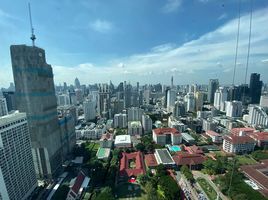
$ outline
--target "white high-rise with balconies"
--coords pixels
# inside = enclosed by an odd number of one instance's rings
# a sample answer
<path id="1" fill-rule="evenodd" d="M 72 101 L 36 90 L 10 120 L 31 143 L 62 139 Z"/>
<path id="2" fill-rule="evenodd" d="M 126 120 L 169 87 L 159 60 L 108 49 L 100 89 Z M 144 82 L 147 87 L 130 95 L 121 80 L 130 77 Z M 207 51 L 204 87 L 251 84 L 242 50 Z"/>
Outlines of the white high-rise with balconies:
<path id="1" fill-rule="evenodd" d="M 252 106 L 249 106 L 249 113 L 248 122 L 250 125 L 257 126 L 261 126 L 265 128 L 268 127 L 268 116 L 265 111 L 264 111 L 262 107 L 254 105 L 250 105 Z"/>
<path id="2" fill-rule="evenodd" d="M 142 124 L 143 130 L 145 134 L 152 131 L 152 120 L 149 115 L 142 115 Z"/>
<path id="3" fill-rule="evenodd" d="M 126 114 L 118 113 L 120 114 L 115 114 L 114 117 L 114 128 L 126 128 L 127 126 L 127 116 Z"/>
<path id="4" fill-rule="evenodd" d="M 191 111 L 189 112 L 194 112 L 195 110 L 195 101 L 194 94 L 192 93 L 187 93 L 186 97 L 185 95 L 185 99 L 187 106 L 186 108 L 187 112 Z"/>
<path id="5" fill-rule="evenodd" d="M 30 136 L 28 126 L 26 115 L 25 113 L 14 112 L 14 113 L 0 117 L 0 200 L 22 200 L 27 199 L 37 186 L 37 181 L 31 148 Z"/>
<path id="6" fill-rule="evenodd" d="M 87 99 L 87 100 L 83 102 L 83 104 L 84 116 L 86 121 L 93 120 L 96 118 L 96 108 L 97 104 L 96 101 L 91 100 Z"/>
<path id="7" fill-rule="evenodd" d="M 227 101 L 227 91 L 224 87 L 220 87 L 220 88 L 216 90 L 214 97 L 214 106 L 217 110 L 224 111 L 225 111 L 225 101 Z"/>
<path id="8" fill-rule="evenodd" d="M 226 106 L 226 116 L 234 118 L 237 117 L 241 117 L 242 115 L 242 102 L 240 101 L 226 101 L 225 104 L 226 102 L 225 108 Z"/>

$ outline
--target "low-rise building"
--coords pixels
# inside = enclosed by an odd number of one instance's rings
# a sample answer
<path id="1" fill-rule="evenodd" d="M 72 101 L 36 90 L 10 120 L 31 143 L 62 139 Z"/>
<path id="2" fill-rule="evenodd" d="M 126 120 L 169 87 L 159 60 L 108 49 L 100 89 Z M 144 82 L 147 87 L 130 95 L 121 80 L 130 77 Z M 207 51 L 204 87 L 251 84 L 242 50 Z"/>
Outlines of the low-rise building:
<path id="1" fill-rule="evenodd" d="M 122 157 L 120 161 L 119 177 L 122 179 L 138 178 L 137 177 L 138 175 L 142 175 L 146 173 L 145 167 L 143 155 L 142 153 L 138 151 L 139 152 L 127 153 L 123 152 L 122 155 Z"/>
<path id="2" fill-rule="evenodd" d="M 181 133 L 183 142 L 187 144 L 194 144 L 197 142 L 195 140 L 190 134 L 186 133 Z"/>
<path id="3" fill-rule="evenodd" d="M 180 132 L 184 132 L 186 130 L 187 126 L 183 123 L 172 116 L 171 115 L 168 119 L 168 125 L 170 128 L 174 128 L 178 130 Z"/>
<path id="4" fill-rule="evenodd" d="M 222 136 L 216 132 L 211 130 L 207 130 L 206 133 L 207 136 L 211 138 L 213 143 L 222 143 Z"/>
<path id="5" fill-rule="evenodd" d="M 155 149 L 155 154 L 154 154 L 157 161 L 158 165 L 161 164 L 162 164 L 168 167 L 173 167 L 175 166 L 175 162 L 172 157 L 168 150 L 166 149 Z"/>
<path id="6" fill-rule="evenodd" d="M 145 163 L 147 167 L 147 168 L 152 169 L 158 166 L 158 164 L 154 154 L 146 154 L 145 157 Z"/>
<path id="7" fill-rule="evenodd" d="M 255 141 L 255 140 L 246 135 L 242 135 L 238 136 L 234 135 L 228 135 L 223 137 L 223 149 L 225 152 L 238 154 L 242 154 L 251 152 L 254 150 L 256 142 Z"/>
<path id="8" fill-rule="evenodd" d="M 113 145 L 113 140 L 114 142 L 113 137 L 114 136 L 110 133 L 107 133 L 103 134 L 100 140 L 100 147 L 105 148 L 111 148 Z"/>
<path id="9" fill-rule="evenodd" d="M 129 135 L 118 135 L 115 137 L 115 141 L 114 143 L 115 147 L 120 148 L 128 148 L 132 147 L 131 138 L 131 136 Z"/>
<path id="10" fill-rule="evenodd" d="M 257 185 L 259 189 L 258 191 L 262 193 L 265 197 L 268 197 L 268 178 L 267 174 L 268 170 L 268 160 L 262 160 L 261 163 L 253 165 L 247 165 L 241 166 L 241 170 L 245 175 L 247 177 Z"/>
<path id="11" fill-rule="evenodd" d="M 264 149 L 268 147 L 268 132 L 255 132 L 251 134 L 248 136 L 252 138 L 256 141 L 256 145 L 259 147 L 264 148 Z"/>
<path id="12" fill-rule="evenodd" d="M 202 163 L 206 160 L 205 156 L 204 156 L 200 154 L 192 154 L 184 152 L 179 152 L 172 156 L 174 161 L 175 161 L 176 165 L 180 167 L 184 165 L 188 166 L 191 169 L 200 169 L 202 165 Z"/>
<path id="13" fill-rule="evenodd" d="M 185 150 L 190 154 L 203 154 L 204 153 L 202 149 L 195 145 L 191 146 L 184 146 L 184 150 Z"/>
<path id="14" fill-rule="evenodd" d="M 174 145 L 179 144 L 182 142 L 182 138 L 181 133 L 174 128 L 158 128 L 153 130 L 153 140 L 158 144 L 163 145 L 170 144 Z"/>
<path id="15" fill-rule="evenodd" d="M 98 150 L 96 155 L 98 159 L 105 160 L 107 160 L 109 158 L 111 149 L 109 148 L 104 148 L 100 147 Z"/>
<path id="16" fill-rule="evenodd" d="M 71 187 L 68 193 L 66 200 L 75 200 L 80 199 L 81 195 L 82 195 L 83 191 L 88 185 L 90 181 L 90 177 L 89 179 L 82 171 L 80 171 L 74 182 L 74 183 Z"/>

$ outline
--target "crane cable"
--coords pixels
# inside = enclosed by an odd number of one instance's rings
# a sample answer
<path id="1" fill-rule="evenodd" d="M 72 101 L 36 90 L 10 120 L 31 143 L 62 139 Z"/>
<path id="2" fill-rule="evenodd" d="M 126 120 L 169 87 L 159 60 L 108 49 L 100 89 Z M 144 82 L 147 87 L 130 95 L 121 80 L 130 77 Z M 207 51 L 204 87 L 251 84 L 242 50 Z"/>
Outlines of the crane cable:
<path id="1" fill-rule="evenodd" d="M 240 21 L 241 5 L 241 0 L 239 0 L 238 11 L 238 19 L 237 34 L 236 46 L 235 59 L 234 67 L 233 76 L 232 84 L 234 87 L 234 85 L 236 70 L 237 61 L 238 51 L 239 38 L 240 34 Z"/>
<path id="2" fill-rule="evenodd" d="M 243 99 L 241 100 L 244 100 L 245 96 L 245 89 L 247 88 L 245 88 L 247 81 L 248 68 L 249 64 L 250 50 L 251 46 L 251 42 L 252 28 L 252 20 L 253 4 L 253 0 L 251 0 L 250 5 L 250 16 L 249 31 L 248 46 L 247 57 L 246 66 L 245 77 L 244 84 Z"/>

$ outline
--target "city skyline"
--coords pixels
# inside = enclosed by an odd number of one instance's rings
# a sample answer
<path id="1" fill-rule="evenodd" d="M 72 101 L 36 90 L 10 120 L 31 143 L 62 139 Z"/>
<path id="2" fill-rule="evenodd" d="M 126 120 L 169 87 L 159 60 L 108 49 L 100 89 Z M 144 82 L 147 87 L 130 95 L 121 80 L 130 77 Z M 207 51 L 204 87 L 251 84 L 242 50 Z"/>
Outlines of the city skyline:
<path id="1" fill-rule="evenodd" d="M 83 1 L 79 1 L 76 6 L 67 1 L 56 3 L 38 4 L 32 1 L 33 22 L 37 38 L 36 46 L 46 49 L 47 58 L 53 66 L 55 84 L 64 83 L 72 84 L 76 75 L 83 84 L 88 84 L 112 81 L 116 84 L 124 80 L 134 83 L 138 80 L 141 84 L 152 83 L 159 83 L 169 84 L 171 75 L 174 75 L 174 84 L 185 84 L 196 83 L 207 84 L 209 78 L 218 78 L 221 85 L 231 83 L 231 78 L 233 71 L 235 52 L 235 44 L 237 28 L 237 9 L 238 3 L 233 1 L 229 2 L 197 1 L 189 2 L 176 0 L 169 0 L 153 5 L 148 2 L 117 3 L 113 5 L 92 1 L 90 5 Z M 11 63 L 8 49 L 11 44 L 18 43 L 31 44 L 27 9 L 27 2 L 19 2 L 15 12 L 10 10 L 9 2 L 4 2 L 0 12 L 0 26 L 8 31 L 0 34 L 4 40 L 0 52 L 3 58 L 0 62 L 0 72 L 1 76 L 0 83 L 1 87 L 8 87 L 9 82 L 13 82 Z M 253 72 L 260 73 L 264 82 L 268 82 L 263 75 L 267 72 L 268 54 L 265 50 L 268 40 L 267 32 L 268 14 L 267 2 L 263 1 L 254 2 L 251 50 L 247 83 L 249 83 L 249 74 Z M 241 8 L 241 17 L 240 36 L 238 52 L 236 84 L 243 83 L 246 65 L 246 61 L 249 21 L 250 1 L 242 1 Z M 79 23 L 74 23 L 80 15 L 71 20 L 70 13 L 65 12 L 73 5 L 73 12 L 78 12 L 86 18 Z M 54 17 L 58 30 L 54 26 L 44 15 L 41 5 L 52 11 L 50 17 Z M 132 7 L 138 8 L 143 7 L 142 11 L 138 10 L 135 14 L 126 12 Z M 102 12 L 98 13 L 94 12 L 87 14 L 91 9 L 102 6 Z M 186 19 L 181 18 L 189 11 L 194 14 Z M 77 27 L 72 31 L 72 25 L 83 26 L 86 30 Z M 215 9 L 214 13 L 206 13 L 211 8 Z M 72 21 L 64 23 L 64 16 Z M 206 23 L 199 21 L 201 15 Z M 139 23 L 139 14 L 143 22 Z M 140 29 L 143 35 L 137 35 Z M 126 19 L 121 19 L 124 13 Z M 154 18 L 159 20 L 156 24 Z M 152 14 L 145 12 L 150 10 Z M 116 13 L 113 17 L 112 12 Z M 16 32 L 20 29 L 21 33 Z M 75 42 L 66 42 L 71 40 Z"/>

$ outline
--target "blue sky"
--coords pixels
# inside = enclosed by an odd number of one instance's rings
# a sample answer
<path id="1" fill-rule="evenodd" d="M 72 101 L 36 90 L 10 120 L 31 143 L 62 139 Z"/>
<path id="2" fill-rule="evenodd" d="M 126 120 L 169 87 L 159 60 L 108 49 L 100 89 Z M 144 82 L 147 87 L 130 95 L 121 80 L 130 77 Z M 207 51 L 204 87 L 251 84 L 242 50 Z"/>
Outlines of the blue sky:
<path id="1" fill-rule="evenodd" d="M 37 39 L 36 45 L 46 50 L 47 62 L 53 66 L 54 76 L 56 84 L 64 82 L 73 83 L 76 76 L 85 84 L 100 82 L 107 82 L 111 80 L 116 83 L 125 80 L 132 82 L 151 83 L 169 83 L 172 74 L 176 84 L 207 83 L 209 78 L 219 78 L 221 84 L 232 83 L 232 71 L 234 64 L 235 46 L 237 26 L 238 0 L 89 0 L 48 0 L 44 1 L 38 0 L 31 1 L 33 22 Z M 9 50 L 10 44 L 31 44 L 27 1 L 21 0 L 0 0 L 0 86 L 6 87 L 13 80 Z M 268 0 L 254 0 L 253 12 L 252 43 L 249 72 L 260 72 L 263 80 L 267 83 L 268 62 Z M 241 0 L 241 34 L 239 42 L 236 83 L 242 83 L 244 79 L 249 25 L 250 0 Z"/>

